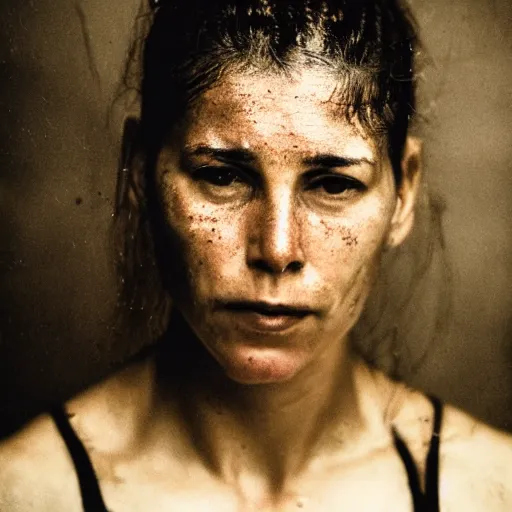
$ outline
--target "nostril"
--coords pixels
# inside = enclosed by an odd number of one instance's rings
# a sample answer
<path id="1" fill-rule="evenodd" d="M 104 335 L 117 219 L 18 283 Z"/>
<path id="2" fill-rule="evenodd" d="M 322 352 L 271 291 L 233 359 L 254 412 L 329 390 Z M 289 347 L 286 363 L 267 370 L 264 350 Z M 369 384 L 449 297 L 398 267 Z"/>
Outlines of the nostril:
<path id="1" fill-rule="evenodd" d="M 269 274 L 283 274 L 287 272 L 293 273 L 297 273 L 301 271 L 305 264 L 297 260 L 289 263 L 283 267 L 277 265 L 273 265 L 263 259 L 260 259 L 253 262 L 251 266 L 256 269 Z"/>
<path id="2" fill-rule="evenodd" d="M 283 272 L 287 271 L 287 270 L 293 273 L 296 273 L 302 270 L 303 266 L 304 266 L 302 262 L 298 261 L 292 261 L 284 268 Z"/>
<path id="3" fill-rule="evenodd" d="M 254 268 L 265 273 L 271 274 L 275 273 L 275 272 L 271 265 L 264 260 L 260 259 L 259 260 L 253 261 L 251 265 Z"/>

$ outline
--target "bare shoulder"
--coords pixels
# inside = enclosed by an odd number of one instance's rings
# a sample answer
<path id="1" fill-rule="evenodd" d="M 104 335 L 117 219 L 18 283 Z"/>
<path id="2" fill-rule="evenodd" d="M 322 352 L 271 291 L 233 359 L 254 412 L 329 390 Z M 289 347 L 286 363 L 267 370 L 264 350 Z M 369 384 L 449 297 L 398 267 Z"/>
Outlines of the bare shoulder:
<path id="1" fill-rule="evenodd" d="M 452 406 L 445 406 L 441 441 L 441 498 L 448 503 L 454 503 L 448 510 L 456 510 L 455 504 L 462 505 L 464 510 L 481 510 L 506 511 L 512 510 L 512 436 L 489 426 Z"/>
<path id="2" fill-rule="evenodd" d="M 440 428 L 440 461 L 439 466 L 441 511 L 448 512 L 463 510 L 470 512 L 491 510 L 499 512 L 512 511 L 512 436 L 488 425 L 455 407 L 445 404 L 442 408 L 442 420 Z M 409 389 L 403 386 L 397 417 L 398 428 L 410 445 L 420 468 L 424 470 L 426 453 L 430 444 L 432 434 L 434 413 L 431 400 L 421 393 Z"/>
<path id="3" fill-rule="evenodd" d="M 81 510 L 81 498 L 78 480 L 73 462 L 65 443 L 52 417 L 46 413 L 35 419 L 10 438 L 0 442 L 0 511 L 21 512 L 34 510 L 55 512 Z M 134 426 L 144 402 L 145 388 L 141 383 L 147 373 L 147 364 L 129 367 L 113 375 L 70 400 L 65 407 L 70 419 L 70 424 L 90 455 L 97 451 L 107 453 L 121 450 L 133 436 Z"/>
<path id="4" fill-rule="evenodd" d="M 73 504 L 79 505 L 79 497 L 78 484 L 74 475 L 73 467 L 64 444 L 56 428 L 52 419 L 49 415 L 42 415 L 34 420 L 16 434 L 0 443 L 0 510 L 8 510 L 13 512 L 73 510 Z"/>

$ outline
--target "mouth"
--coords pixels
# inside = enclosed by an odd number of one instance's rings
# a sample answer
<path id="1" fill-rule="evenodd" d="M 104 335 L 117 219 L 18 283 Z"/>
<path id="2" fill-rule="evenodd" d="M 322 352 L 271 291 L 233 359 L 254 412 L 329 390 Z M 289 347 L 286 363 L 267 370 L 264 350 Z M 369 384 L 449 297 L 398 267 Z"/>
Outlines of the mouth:
<path id="1" fill-rule="evenodd" d="M 282 304 L 273 304 L 261 301 L 232 301 L 222 303 L 222 310 L 226 311 L 234 316 L 234 320 L 250 330 L 264 332 L 278 332 L 285 331 L 298 324 L 307 317 L 314 314 L 314 310 L 301 306 Z"/>
<path id="2" fill-rule="evenodd" d="M 291 316 L 301 318 L 313 313 L 312 309 L 290 305 L 278 304 L 272 304 L 260 301 L 236 301 L 224 303 L 223 307 L 231 311 L 244 312 L 253 312 L 267 316 Z"/>

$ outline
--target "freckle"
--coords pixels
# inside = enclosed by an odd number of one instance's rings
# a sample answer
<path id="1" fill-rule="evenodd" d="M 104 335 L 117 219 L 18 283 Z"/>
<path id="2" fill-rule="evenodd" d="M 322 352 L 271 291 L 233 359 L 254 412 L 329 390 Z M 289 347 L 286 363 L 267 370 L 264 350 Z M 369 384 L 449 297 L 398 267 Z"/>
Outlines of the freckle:
<path id="1" fill-rule="evenodd" d="M 215 228 L 211 228 L 213 229 L 210 231 L 215 232 L 216 231 Z"/>
<path id="2" fill-rule="evenodd" d="M 194 218 L 191 214 L 188 218 L 190 219 L 188 220 L 194 220 Z"/>
<path id="3" fill-rule="evenodd" d="M 213 240 L 209 239 L 211 240 L 206 241 L 209 243 L 213 243 Z"/>
<path id="4" fill-rule="evenodd" d="M 254 358 L 252 356 L 248 358 L 248 362 L 253 362 Z"/>
<path id="5" fill-rule="evenodd" d="M 83 199 L 81 197 L 77 197 L 75 201 L 75 204 L 78 206 L 82 204 L 83 203 Z"/>

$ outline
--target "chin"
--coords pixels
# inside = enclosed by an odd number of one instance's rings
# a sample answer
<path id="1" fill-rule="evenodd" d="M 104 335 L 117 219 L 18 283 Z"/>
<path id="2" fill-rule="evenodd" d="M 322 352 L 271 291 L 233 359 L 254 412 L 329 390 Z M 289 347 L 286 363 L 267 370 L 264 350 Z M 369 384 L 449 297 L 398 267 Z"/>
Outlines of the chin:
<path id="1" fill-rule="evenodd" d="M 304 361 L 297 353 L 290 350 L 271 348 L 245 347 L 238 348 L 234 354 L 225 354 L 220 362 L 227 376 L 234 381 L 246 385 L 282 383 L 291 380 L 304 367 Z"/>

